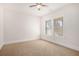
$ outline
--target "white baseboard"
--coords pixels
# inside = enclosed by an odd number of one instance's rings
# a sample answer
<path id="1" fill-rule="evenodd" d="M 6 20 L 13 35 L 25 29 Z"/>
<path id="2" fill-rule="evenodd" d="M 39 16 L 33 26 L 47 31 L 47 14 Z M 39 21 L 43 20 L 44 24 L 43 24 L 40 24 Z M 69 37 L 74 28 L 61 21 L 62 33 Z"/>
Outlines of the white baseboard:
<path id="1" fill-rule="evenodd" d="M 3 42 L 0 46 L 0 50 L 3 48 L 4 44 Z"/>
<path id="2" fill-rule="evenodd" d="M 21 40 L 11 41 L 3 43 L 6 45 L 9 44 L 18 43 L 27 41 L 36 40 L 40 38 L 32 38 L 28 40 L 27 39 Z"/>
<path id="3" fill-rule="evenodd" d="M 48 40 L 45 38 L 44 40 L 42 37 L 42 40 L 49 41 L 49 42 L 57 44 L 70 49 L 77 51 L 79 51 L 79 47 L 75 46 L 71 47 L 71 45 L 69 45 L 62 43 L 57 42 Z"/>

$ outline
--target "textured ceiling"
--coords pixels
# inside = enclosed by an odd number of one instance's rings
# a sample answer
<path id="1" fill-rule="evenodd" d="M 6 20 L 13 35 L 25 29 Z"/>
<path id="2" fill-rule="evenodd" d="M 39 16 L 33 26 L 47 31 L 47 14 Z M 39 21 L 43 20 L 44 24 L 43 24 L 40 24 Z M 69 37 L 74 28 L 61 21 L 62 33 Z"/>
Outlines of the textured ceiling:
<path id="1" fill-rule="evenodd" d="M 5 8 L 9 9 L 7 8 L 11 9 L 9 8 L 13 9 L 11 8 L 16 9 L 19 11 L 22 11 L 35 16 L 42 16 L 51 12 L 52 11 L 53 11 L 59 8 L 65 6 L 63 5 L 68 5 L 65 3 L 42 3 L 49 6 L 45 7 L 41 7 L 41 10 L 39 12 L 38 9 L 36 7 L 32 7 L 32 8 L 28 6 L 33 5 L 35 4 L 33 3 L 15 3 L 17 4 L 13 3 L 12 4 L 10 3 L 6 4 L 4 4 Z"/>

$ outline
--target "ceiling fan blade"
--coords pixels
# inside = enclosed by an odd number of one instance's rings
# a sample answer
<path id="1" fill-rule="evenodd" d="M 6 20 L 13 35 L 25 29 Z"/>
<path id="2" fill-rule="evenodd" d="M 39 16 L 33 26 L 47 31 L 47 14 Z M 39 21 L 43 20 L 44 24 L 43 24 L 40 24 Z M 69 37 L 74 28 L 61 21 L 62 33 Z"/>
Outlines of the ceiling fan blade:
<path id="1" fill-rule="evenodd" d="M 43 5 L 43 3 L 41 6 L 47 7 L 47 5 Z"/>
<path id="2" fill-rule="evenodd" d="M 43 3 L 36 3 L 36 5 L 41 5 Z"/>
<path id="3" fill-rule="evenodd" d="M 31 5 L 28 7 L 33 7 L 38 5 Z"/>

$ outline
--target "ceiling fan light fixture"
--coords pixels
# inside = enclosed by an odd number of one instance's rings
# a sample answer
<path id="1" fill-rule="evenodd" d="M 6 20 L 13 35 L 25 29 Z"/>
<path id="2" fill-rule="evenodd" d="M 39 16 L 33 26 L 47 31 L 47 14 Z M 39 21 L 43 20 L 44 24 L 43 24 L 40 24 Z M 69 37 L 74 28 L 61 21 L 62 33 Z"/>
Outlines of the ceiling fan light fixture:
<path id="1" fill-rule="evenodd" d="M 40 12 L 41 6 L 41 5 L 37 5 L 37 8 Z"/>

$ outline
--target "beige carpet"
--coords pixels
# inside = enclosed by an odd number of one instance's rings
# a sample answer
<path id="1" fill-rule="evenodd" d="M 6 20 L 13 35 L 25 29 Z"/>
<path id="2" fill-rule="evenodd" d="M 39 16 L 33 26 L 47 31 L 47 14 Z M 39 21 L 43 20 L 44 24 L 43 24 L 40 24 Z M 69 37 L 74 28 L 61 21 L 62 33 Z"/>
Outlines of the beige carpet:
<path id="1" fill-rule="evenodd" d="M 72 56 L 70 55 L 74 56 L 72 55 L 78 55 L 79 57 L 79 52 L 66 48 L 63 47 L 52 43 L 46 42 L 48 41 L 38 40 L 35 40 L 26 42 L 11 44 L 7 45 L 6 44 L 0 52 L 0 55 L 7 56 Z"/>

